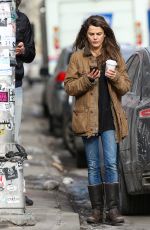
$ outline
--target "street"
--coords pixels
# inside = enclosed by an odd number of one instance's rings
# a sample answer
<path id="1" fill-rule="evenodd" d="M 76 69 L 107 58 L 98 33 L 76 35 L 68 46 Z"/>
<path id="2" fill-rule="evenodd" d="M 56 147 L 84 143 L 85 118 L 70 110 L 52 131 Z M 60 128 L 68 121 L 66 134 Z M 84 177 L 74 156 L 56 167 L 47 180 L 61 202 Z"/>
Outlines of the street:
<path id="1" fill-rule="evenodd" d="M 110 226 L 105 224 L 101 225 L 88 225 L 86 222 L 86 217 L 91 211 L 87 188 L 87 169 L 77 169 L 76 167 L 75 160 L 65 148 L 61 139 L 50 135 L 48 131 L 48 120 L 43 116 L 43 112 L 41 104 L 41 95 L 43 88 L 42 83 L 36 83 L 30 88 L 26 82 L 24 84 L 24 100 L 23 115 L 21 131 L 21 143 L 26 149 L 29 154 L 28 159 L 30 159 L 24 163 L 24 171 L 26 183 L 26 188 L 28 196 L 32 198 L 34 202 L 33 207 L 27 207 L 27 211 L 31 211 L 36 221 L 35 226 L 29 227 L 10 227 L 10 229 L 39 229 L 44 230 L 49 229 L 53 230 L 58 229 L 71 230 L 78 230 L 78 213 L 80 217 L 80 230 L 97 230 L 101 229 L 114 230 L 149 230 L 150 222 L 149 216 L 125 216 L 125 224 L 121 226 Z M 67 224 L 62 227 L 61 223 L 61 219 L 60 210 L 64 215 L 64 223 Z M 0 226 L 1 229 L 9 228 L 9 225 L 4 224 Z M 57 208 L 56 205 L 56 197 L 60 197 L 57 201 Z M 53 191 L 56 189 L 56 196 Z M 43 209 L 43 213 L 42 215 L 41 209 Z M 57 189 L 59 186 L 59 192 Z"/>

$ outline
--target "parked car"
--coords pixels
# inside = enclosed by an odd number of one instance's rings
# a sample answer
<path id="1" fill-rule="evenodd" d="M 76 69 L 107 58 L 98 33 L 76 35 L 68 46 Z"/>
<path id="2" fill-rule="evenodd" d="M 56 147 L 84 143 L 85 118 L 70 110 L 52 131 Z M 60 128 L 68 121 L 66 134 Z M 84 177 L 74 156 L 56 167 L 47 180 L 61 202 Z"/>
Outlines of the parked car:
<path id="1" fill-rule="evenodd" d="M 71 47 L 67 47 L 66 49 L 63 49 L 58 60 L 58 62 L 53 75 L 49 76 L 46 81 L 45 83 L 45 87 L 43 93 L 43 104 L 45 108 L 47 105 L 47 109 L 49 116 L 49 129 L 57 135 L 59 133 L 58 130 L 59 129 L 63 130 L 62 129 L 62 128 L 63 106 L 66 99 L 67 94 L 66 93 L 64 90 L 64 80 L 66 72 L 67 66 L 69 62 L 70 57 L 72 53 L 72 51 Z"/>
<path id="2" fill-rule="evenodd" d="M 67 47 L 62 50 L 62 51 L 58 60 L 58 62 L 53 75 L 47 79 L 44 90 L 43 95 L 43 106 L 45 111 L 48 112 L 49 126 L 49 130 L 55 135 L 59 136 L 63 136 L 64 142 L 66 146 L 72 154 L 72 155 L 76 157 L 76 161 L 77 167 L 84 167 L 86 166 L 86 162 L 85 160 L 83 144 L 81 138 L 74 135 L 71 128 L 72 106 L 72 97 L 69 97 L 64 90 L 64 84 L 65 72 L 67 68 L 72 52 L 72 47 Z M 125 46 L 121 46 L 121 50 L 124 56 L 125 61 L 135 50 L 135 47 L 131 46 L 127 46 L 123 45 Z"/>
<path id="3" fill-rule="evenodd" d="M 132 83 L 131 91 L 126 94 L 122 99 L 122 103 L 127 115 L 128 119 L 129 129 L 129 133 L 128 137 L 124 139 L 120 146 L 120 171 L 121 169 L 120 178 L 120 202 L 121 206 L 120 206 L 122 214 L 139 214 L 150 213 L 150 147 L 150 48 L 143 48 L 136 52 L 128 59 L 127 64 L 127 70 Z"/>
<path id="4" fill-rule="evenodd" d="M 39 56 L 35 57 L 35 58 L 32 63 L 28 64 L 30 63 L 25 64 L 27 63 L 24 64 L 25 76 L 26 79 L 29 84 L 30 85 L 31 85 L 36 82 L 40 82 L 42 79 L 40 75 L 41 58 L 40 56 Z"/>
<path id="5" fill-rule="evenodd" d="M 75 157 L 76 161 L 76 166 L 79 168 L 83 168 L 87 167 L 87 165 L 86 161 L 84 148 L 83 143 L 81 137 L 74 135 L 73 131 L 72 130 L 72 118 L 73 102 L 74 98 L 72 96 L 68 96 L 68 94 L 64 103 L 63 110 L 63 120 L 62 118 L 63 126 L 63 139 L 65 144 L 67 148 L 72 154 Z"/>

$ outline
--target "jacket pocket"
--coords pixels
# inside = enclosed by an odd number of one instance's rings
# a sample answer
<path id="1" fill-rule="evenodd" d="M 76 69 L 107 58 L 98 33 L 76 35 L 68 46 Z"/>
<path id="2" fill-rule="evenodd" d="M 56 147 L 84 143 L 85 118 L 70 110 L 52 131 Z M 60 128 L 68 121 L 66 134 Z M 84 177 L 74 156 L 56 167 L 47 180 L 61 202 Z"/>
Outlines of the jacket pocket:
<path id="1" fill-rule="evenodd" d="M 77 134 L 83 134 L 87 132 L 87 124 L 88 116 L 88 112 L 84 110 L 74 110 L 73 112 L 72 123 L 72 127 L 73 131 Z"/>

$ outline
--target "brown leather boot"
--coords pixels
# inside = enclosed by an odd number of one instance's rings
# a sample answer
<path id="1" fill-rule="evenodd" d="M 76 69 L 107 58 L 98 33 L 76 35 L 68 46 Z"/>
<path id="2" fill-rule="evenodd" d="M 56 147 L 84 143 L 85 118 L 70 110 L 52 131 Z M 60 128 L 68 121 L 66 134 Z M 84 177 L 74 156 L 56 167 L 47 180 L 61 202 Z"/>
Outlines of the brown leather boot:
<path id="1" fill-rule="evenodd" d="M 94 224 L 103 222 L 103 212 L 104 202 L 103 197 L 104 195 L 103 184 L 98 184 L 100 185 L 89 185 L 88 187 L 89 195 L 92 207 L 92 214 L 91 216 L 87 218 L 87 223 Z"/>
<path id="2" fill-rule="evenodd" d="M 113 183 L 111 184 L 105 184 L 106 200 L 106 204 L 108 212 L 106 214 L 106 220 L 112 224 L 113 225 L 118 225 L 122 223 L 124 223 L 124 219 L 121 215 L 119 211 L 119 184 L 117 183 Z"/>

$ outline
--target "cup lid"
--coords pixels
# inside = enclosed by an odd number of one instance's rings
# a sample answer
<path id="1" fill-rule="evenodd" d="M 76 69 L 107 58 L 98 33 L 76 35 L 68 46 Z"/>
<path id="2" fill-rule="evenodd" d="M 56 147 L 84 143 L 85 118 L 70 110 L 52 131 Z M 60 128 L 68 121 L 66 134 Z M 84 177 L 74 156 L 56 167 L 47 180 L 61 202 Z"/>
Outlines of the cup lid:
<path id="1" fill-rule="evenodd" d="M 113 65 L 115 65 L 116 67 L 117 63 L 115 60 L 109 59 L 106 61 L 106 64 Z"/>

